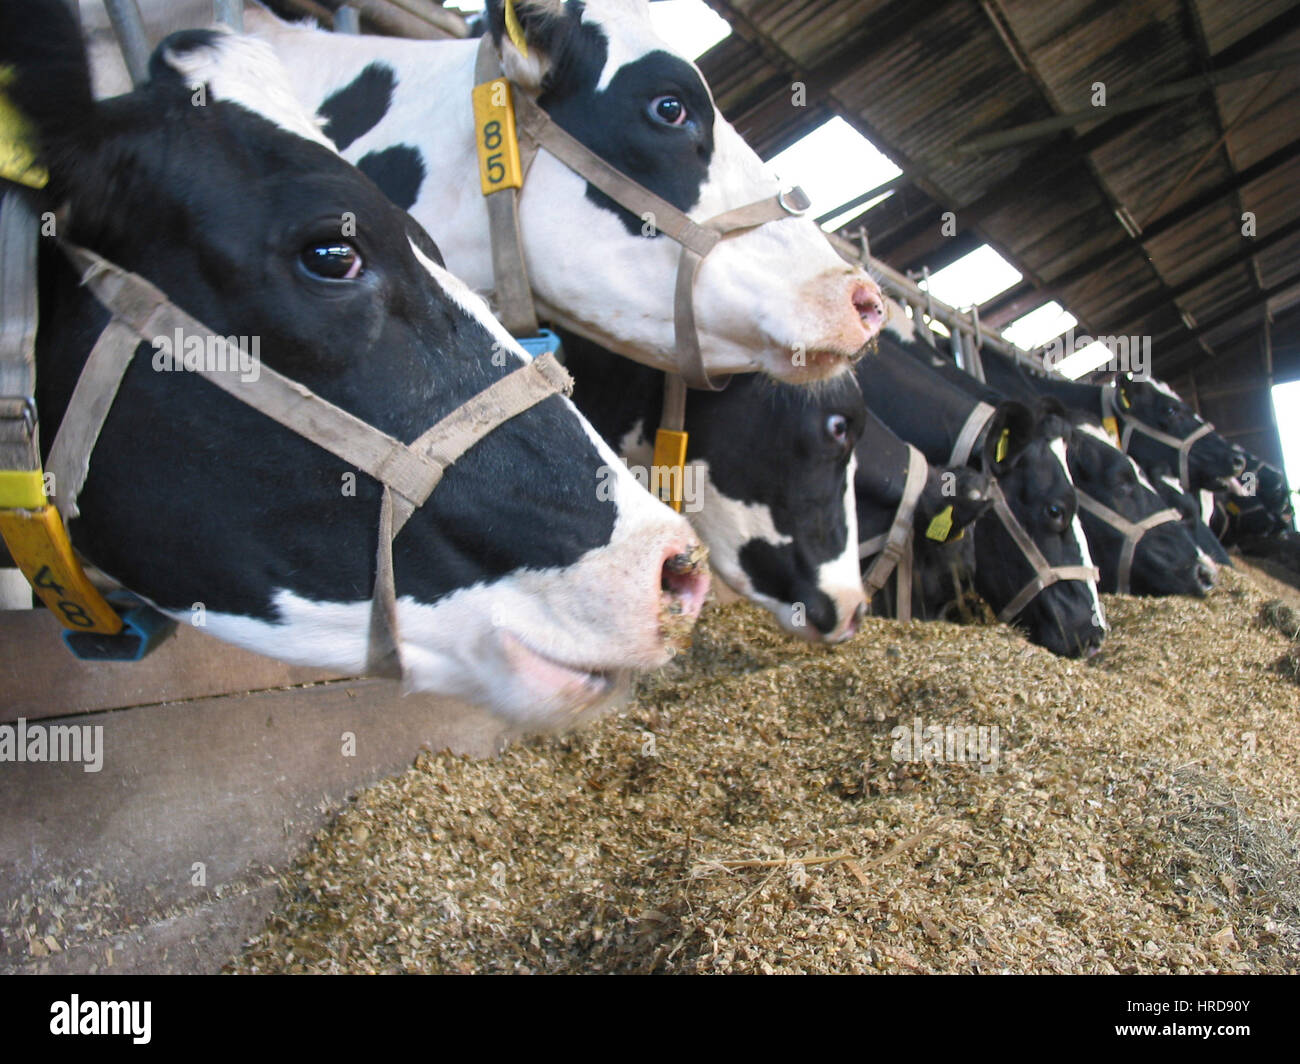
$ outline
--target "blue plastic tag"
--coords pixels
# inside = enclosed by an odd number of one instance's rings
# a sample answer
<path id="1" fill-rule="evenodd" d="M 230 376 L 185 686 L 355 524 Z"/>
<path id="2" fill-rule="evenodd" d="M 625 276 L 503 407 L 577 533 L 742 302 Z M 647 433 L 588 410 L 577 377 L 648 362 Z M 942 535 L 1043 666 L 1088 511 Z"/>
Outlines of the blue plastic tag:
<path id="1" fill-rule="evenodd" d="M 558 335 L 549 329 L 541 328 L 537 335 L 517 339 L 521 346 L 535 359 L 547 353 L 554 353 L 558 351 L 561 345 Z"/>

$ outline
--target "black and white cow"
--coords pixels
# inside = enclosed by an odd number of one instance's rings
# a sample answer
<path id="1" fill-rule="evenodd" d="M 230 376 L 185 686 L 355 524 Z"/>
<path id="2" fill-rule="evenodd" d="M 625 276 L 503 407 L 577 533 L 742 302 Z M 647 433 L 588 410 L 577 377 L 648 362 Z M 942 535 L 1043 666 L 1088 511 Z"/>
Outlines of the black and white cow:
<path id="1" fill-rule="evenodd" d="M 527 359 L 465 285 L 442 268 L 433 241 L 365 176 L 339 157 L 292 95 L 266 43 L 198 30 L 172 39 L 154 56 L 151 83 L 129 96 L 93 103 L 79 36 L 62 0 L 0 2 L 0 65 L 10 73 L 4 91 L 30 123 L 51 177 L 40 207 L 60 211 L 59 234 L 146 278 L 219 335 L 258 338 L 261 361 L 392 436 L 408 441 Z M 393 552 L 403 657 L 412 687 L 469 698 L 530 727 L 554 724 L 609 701 L 631 669 L 660 666 L 672 654 L 664 617 L 693 618 L 707 590 L 704 574 L 677 572 L 697 541 L 688 524 L 643 490 L 567 398 L 555 394 L 490 433 L 458 461 L 396 539 Z M 201 603 L 210 634 L 297 663 L 357 671 L 366 663 L 380 496 L 378 483 L 194 374 L 156 371 L 150 344 L 140 344 L 99 437 L 71 531 L 73 542 L 93 564 L 160 609 L 185 618 Z M 47 451 L 105 315 L 52 240 L 41 244 L 37 399 Z"/>
<path id="2" fill-rule="evenodd" d="M 1117 377 L 1113 385 L 1117 414 L 1122 422 L 1129 418 L 1175 438 L 1184 439 L 1207 424 L 1164 383 L 1156 380 L 1133 380 L 1125 375 Z M 981 357 L 988 384 L 1014 395 L 1016 389 L 1029 385 L 1038 394 L 1054 397 L 1066 407 L 1096 418 L 1103 417 L 1103 387 L 1034 373 L 990 348 Z M 1189 490 L 1213 490 L 1224 487 L 1244 469 L 1244 459 L 1222 436 L 1212 431 L 1196 440 L 1188 453 Z M 1125 451 L 1152 477 L 1161 465 L 1179 469 L 1177 449 L 1137 430 L 1132 433 Z"/>
<path id="3" fill-rule="evenodd" d="M 1050 566 L 1093 566 L 1088 546 L 1077 515 L 1077 500 L 1068 469 L 1066 450 L 1069 423 L 1057 416 L 1036 417 L 1018 402 L 997 410 L 971 449 L 972 462 L 995 478 L 1012 512 Z M 881 334 L 879 353 L 859 363 L 855 370 L 871 408 L 899 436 L 920 449 L 932 464 L 947 463 L 962 429 L 978 402 L 965 390 L 907 352 L 906 345 L 891 329 Z M 1065 579 L 1044 588 L 1011 620 L 1025 629 L 1032 640 L 1063 656 L 1094 653 L 1105 636 L 1105 619 L 1095 580 Z M 975 588 L 997 613 L 1006 609 L 1034 575 L 1032 567 L 996 514 L 982 516 L 974 526 Z"/>
<path id="4" fill-rule="evenodd" d="M 713 572 L 737 593 L 767 608 L 787 631 L 813 641 L 836 643 L 852 637 L 866 609 L 858 564 L 858 528 L 854 497 L 854 448 L 868 416 L 856 380 L 848 373 L 813 387 L 795 387 L 753 374 L 736 376 L 722 392 L 690 391 L 685 409 L 689 446 L 684 482 L 684 511 L 709 551 Z M 652 469 L 652 442 L 662 407 L 663 373 L 619 357 L 574 334 L 562 333 L 565 362 L 575 379 L 574 400 L 599 431 L 646 479 L 666 472 Z"/>
<path id="5" fill-rule="evenodd" d="M 973 578 L 974 558 L 970 541 L 962 539 L 965 532 L 991 505 L 989 476 L 968 466 L 938 466 L 927 464 L 926 479 L 912 519 L 912 612 L 917 619 L 940 619 L 954 596 L 953 585 L 964 586 Z M 868 543 L 890 532 L 903 497 L 909 468 L 909 446 L 869 409 L 856 449 L 855 488 L 859 543 Z M 894 576 L 870 602 L 871 611 L 878 616 L 897 616 L 898 591 Z M 935 521 L 944 518 L 944 537 L 927 536 Z M 860 559 L 865 577 L 877 555 Z"/>
<path id="6" fill-rule="evenodd" d="M 561 127 L 613 166 L 699 221 L 777 194 L 782 185 L 718 111 L 696 65 L 673 51 L 651 27 L 647 0 L 516 0 L 514 8 L 526 40 L 526 56 L 505 31 L 503 2 L 488 0 L 486 24 L 516 91 L 527 93 Z M 284 22 L 250 4 L 244 26 L 271 43 L 288 69 L 298 97 L 324 120 L 324 131 L 344 153 L 436 236 L 449 268 L 480 293 L 494 289 L 487 211 L 479 186 L 471 94 L 479 41 L 419 41 L 338 35 Z M 877 333 L 883 321 L 882 295 L 872 277 L 837 256 L 811 217 L 789 217 L 726 238 L 704 260 L 695 285 L 695 313 L 704 365 L 713 374 L 758 370 L 795 383 L 840 372 Z M 673 306 L 680 248 L 652 224 L 620 207 L 544 150 L 533 161 L 519 199 L 519 220 L 525 256 L 539 316 L 630 358 L 665 370 L 676 365 Z"/>
<path id="7" fill-rule="evenodd" d="M 1069 470 L 1076 489 L 1135 525 L 1169 508 L 1139 464 L 1119 449 L 1096 417 L 1077 411 L 1068 413 L 1056 398 L 1040 394 L 1030 382 L 1009 374 L 1006 391 L 981 382 L 943 357 L 934 358 L 923 345 L 909 344 L 908 352 L 928 363 L 975 398 L 995 404 L 1009 397 L 1031 404 L 1047 404 L 1050 411 L 1069 418 L 1073 427 L 1067 446 Z M 1178 594 L 1203 596 L 1216 584 L 1216 568 L 1210 557 L 1201 550 L 1179 520 L 1151 527 L 1138 541 L 1132 555 L 1127 590 L 1132 594 L 1161 596 Z M 1099 589 L 1112 593 L 1119 590 L 1125 533 L 1090 509 L 1081 506 L 1078 515 L 1100 573 Z"/>
<path id="8" fill-rule="evenodd" d="M 1257 456 L 1238 447 L 1245 463 L 1243 471 L 1227 489 L 1215 494 L 1225 514 L 1223 542 L 1229 546 L 1260 537 L 1268 537 L 1295 530 L 1295 517 L 1290 488 L 1283 472 Z"/>

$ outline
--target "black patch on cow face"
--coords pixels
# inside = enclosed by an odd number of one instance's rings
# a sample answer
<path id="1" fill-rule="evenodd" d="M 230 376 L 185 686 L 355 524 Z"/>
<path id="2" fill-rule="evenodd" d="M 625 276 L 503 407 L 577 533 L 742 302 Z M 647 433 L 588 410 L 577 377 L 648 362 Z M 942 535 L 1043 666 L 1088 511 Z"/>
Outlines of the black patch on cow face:
<path id="1" fill-rule="evenodd" d="M 345 151 L 352 143 L 375 127 L 389 111 L 396 82 L 396 74 L 389 65 L 373 61 L 350 83 L 327 98 L 318 108 L 317 115 L 326 120 L 322 131 L 336 146 L 340 152 Z"/>
<path id="2" fill-rule="evenodd" d="M 607 39 L 598 25 L 574 25 L 557 54 L 552 52 L 552 64 L 538 102 L 556 123 L 607 162 L 684 212 L 696 206 L 712 160 L 714 147 L 714 106 L 701 77 L 691 64 L 667 51 L 653 51 L 619 68 L 603 91 L 596 89 L 608 57 Z M 646 227 L 643 220 L 588 183 L 586 196 L 593 204 L 618 214 L 631 235 L 658 236 L 658 230 Z M 664 97 L 680 101 L 686 117 L 682 125 L 669 125 L 654 117 L 653 105 Z"/>
<path id="3" fill-rule="evenodd" d="M 407 145 L 398 145 L 381 151 L 368 153 L 356 162 L 357 168 L 367 175 L 393 203 L 405 210 L 409 210 L 418 198 L 420 188 L 427 172 L 420 152 L 417 148 Z"/>
<path id="4" fill-rule="evenodd" d="M 299 138 L 237 105 L 219 101 L 196 109 L 178 78 L 91 109 L 94 135 L 50 158 L 72 205 L 67 237 L 152 280 L 176 303 L 222 336 L 256 337 L 262 361 L 381 430 L 408 441 L 514 367 L 492 365 L 493 336 L 442 290 L 410 249 L 432 244 L 367 178 L 326 148 Z M 381 489 L 373 480 L 193 374 L 155 371 L 150 344 L 141 344 L 100 436 L 72 532 L 74 543 L 96 564 L 165 608 L 186 610 L 199 601 L 209 610 L 275 620 L 272 591 L 282 587 L 310 601 L 336 602 L 371 598 Z M 395 540 L 397 594 L 424 603 L 519 570 L 563 567 L 609 541 L 617 512 L 596 491 L 604 461 L 563 399 L 551 397 L 491 433 L 459 460 Z M 52 243 L 42 247 L 38 399 L 49 445 L 103 314 Z M 303 267 L 303 251 L 345 238 L 366 265 L 354 282 L 325 280 Z M 341 237 L 340 220 L 350 211 L 357 220 L 356 235 Z"/>

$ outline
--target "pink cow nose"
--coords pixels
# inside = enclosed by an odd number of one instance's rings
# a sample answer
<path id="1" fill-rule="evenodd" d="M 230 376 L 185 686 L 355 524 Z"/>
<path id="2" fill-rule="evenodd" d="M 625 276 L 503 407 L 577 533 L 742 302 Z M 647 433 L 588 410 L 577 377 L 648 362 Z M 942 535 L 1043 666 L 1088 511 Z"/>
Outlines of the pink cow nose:
<path id="1" fill-rule="evenodd" d="M 886 320 L 885 306 L 882 294 L 878 286 L 871 282 L 858 282 L 853 289 L 852 303 L 871 339 L 878 335 Z"/>

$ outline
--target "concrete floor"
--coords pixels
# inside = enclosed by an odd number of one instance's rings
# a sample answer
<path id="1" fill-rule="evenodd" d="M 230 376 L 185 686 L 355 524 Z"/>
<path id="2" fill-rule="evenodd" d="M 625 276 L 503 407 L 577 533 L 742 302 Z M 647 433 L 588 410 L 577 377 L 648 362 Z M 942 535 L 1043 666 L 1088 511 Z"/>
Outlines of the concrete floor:
<path id="1" fill-rule="evenodd" d="M 275 877 L 351 792 L 408 766 L 423 747 L 491 757 L 509 738 L 504 729 L 481 712 L 440 699 L 401 695 L 394 683 L 378 680 L 332 680 L 277 689 L 218 694 L 87 712 L 77 704 L 124 700 L 119 689 L 179 690 L 196 682 L 201 690 L 249 681 L 302 680 L 285 667 L 191 632 L 149 664 L 154 676 L 122 672 L 142 666 L 84 666 L 64 660 L 62 647 L 35 633 L 35 649 L 18 638 L 0 641 L 0 721 L 45 717 L 41 724 L 102 726 L 102 770 L 87 773 L 82 764 L 0 762 L 0 972 L 214 972 L 259 928 L 275 899 Z M 0 614 L 0 635 L 43 623 Z M 344 732 L 355 736 L 355 753 L 345 750 Z"/>

